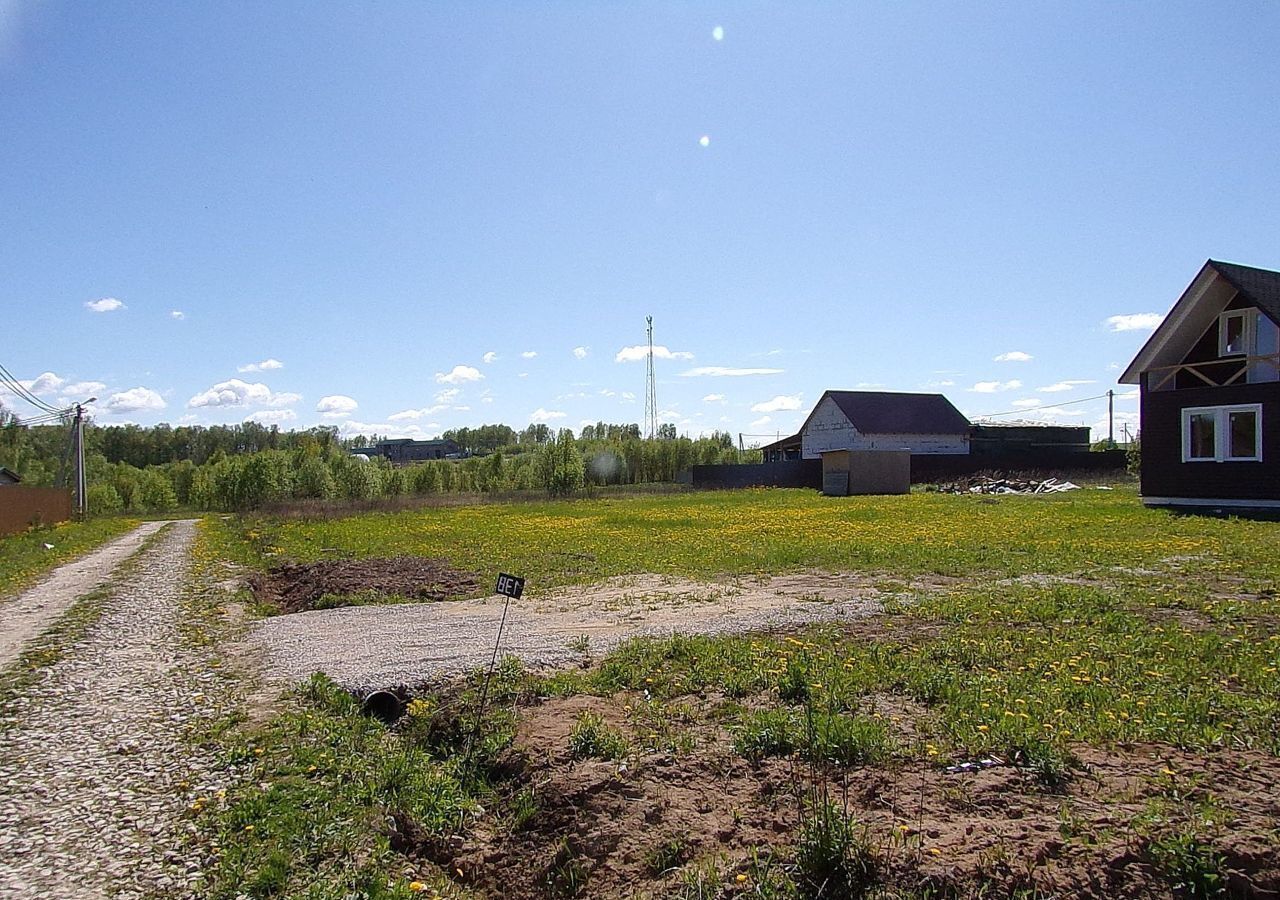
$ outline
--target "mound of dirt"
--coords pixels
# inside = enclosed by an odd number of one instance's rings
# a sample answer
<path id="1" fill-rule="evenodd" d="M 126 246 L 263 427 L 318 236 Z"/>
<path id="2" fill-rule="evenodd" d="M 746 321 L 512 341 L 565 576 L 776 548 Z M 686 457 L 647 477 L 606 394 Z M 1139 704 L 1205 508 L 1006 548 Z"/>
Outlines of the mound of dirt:
<path id="1" fill-rule="evenodd" d="M 275 567 L 250 579 L 250 584 L 259 601 L 275 605 L 287 612 L 299 612 L 317 608 L 317 602 L 323 597 L 337 598 L 364 593 L 407 597 L 426 602 L 473 597 L 483 592 L 478 574 L 455 569 L 442 559 L 402 556 L 402 557 L 329 560 L 306 564 L 291 564 Z M 343 605 L 339 602 L 325 605 Z"/>
<path id="2" fill-rule="evenodd" d="M 1061 790 L 1047 790 L 1025 771 L 1008 764 L 952 774 L 940 765 L 907 761 L 850 770 L 833 785 L 832 797 L 846 806 L 878 861 L 880 883 L 951 896 L 1036 894 L 1093 898 L 1182 896 L 1188 872 L 1162 871 L 1152 847 L 1154 833 L 1186 826 L 1175 814 L 1159 828 L 1136 826 L 1145 814 L 1176 797 L 1213 797 L 1225 819 L 1204 825 L 1199 838 L 1214 850 L 1232 896 L 1274 896 L 1280 882 L 1272 828 L 1280 812 L 1280 799 L 1264 787 L 1280 774 L 1280 760 L 1254 751 L 1221 751 L 1201 755 L 1149 743 L 1104 749 L 1077 746 L 1081 768 Z M 428 837 L 406 819 L 398 821 L 392 844 L 412 858 L 429 860 L 482 896 L 629 898 L 696 895 L 687 888 L 711 860 L 720 886 L 696 896 L 754 896 L 760 861 L 772 858 L 776 867 L 792 865 L 802 816 L 795 794 L 810 784 L 805 767 L 774 759 L 753 766 L 733 752 L 724 733 L 707 720 L 714 703 L 689 697 L 699 709 L 694 754 L 644 753 L 623 763 L 574 758 L 567 747 L 572 726 L 582 712 L 593 712 L 614 728 L 628 729 L 621 704 L 644 700 L 622 694 L 614 698 L 578 697 L 550 699 L 523 710 L 502 793 L 525 792 L 537 808 L 516 826 L 497 809 L 467 834 L 445 839 Z"/>

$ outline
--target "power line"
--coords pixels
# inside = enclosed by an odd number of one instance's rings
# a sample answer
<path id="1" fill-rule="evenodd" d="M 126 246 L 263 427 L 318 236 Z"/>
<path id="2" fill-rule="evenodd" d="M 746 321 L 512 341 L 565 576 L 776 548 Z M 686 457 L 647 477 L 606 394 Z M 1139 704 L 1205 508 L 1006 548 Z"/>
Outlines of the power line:
<path id="1" fill-rule="evenodd" d="M 57 412 L 56 408 L 39 398 L 33 393 L 15 377 L 0 363 L 0 381 L 21 399 L 47 412 Z"/>
<path id="2" fill-rule="evenodd" d="M 1100 395 L 1068 401 L 1056 404 L 1043 405 L 990 414 L 985 414 L 981 418 L 985 419 L 1000 416 L 1018 414 L 1026 414 L 1041 410 L 1057 408 L 1106 398 L 1109 394 L 1105 393 Z"/>
<path id="3" fill-rule="evenodd" d="M 71 413 L 73 409 L 69 408 L 67 409 L 59 410 L 54 413 L 33 416 L 21 419 L 15 419 L 16 424 L 23 426 L 30 426 L 55 423 L 53 422 L 58 422 Z"/>

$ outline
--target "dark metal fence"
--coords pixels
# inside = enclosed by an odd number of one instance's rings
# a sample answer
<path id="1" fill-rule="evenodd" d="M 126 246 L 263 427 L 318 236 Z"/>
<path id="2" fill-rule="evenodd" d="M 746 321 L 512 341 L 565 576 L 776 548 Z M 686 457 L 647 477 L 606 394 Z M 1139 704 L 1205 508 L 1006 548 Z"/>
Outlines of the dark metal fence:
<path id="1" fill-rule="evenodd" d="M 0 535 L 16 533 L 37 525 L 45 525 L 70 520 L 72 513 L 72 493 L 67 489 L 32 487 L 19 485 L 0 486 Z"/>

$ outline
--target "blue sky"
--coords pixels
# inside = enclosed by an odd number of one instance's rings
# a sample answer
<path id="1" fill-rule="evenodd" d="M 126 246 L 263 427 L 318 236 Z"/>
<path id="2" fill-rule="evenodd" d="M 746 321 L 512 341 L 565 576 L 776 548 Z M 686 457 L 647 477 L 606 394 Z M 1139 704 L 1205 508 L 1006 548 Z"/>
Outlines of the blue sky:
<path id="1" fill-rule="evenodd" d="M 654 316 L 661 416 L 691 435 L 718 429 L 762 436 L 793 432 L 825 388 L 939 390 L 970 416 L 1024 409 L 1020 417 L 1105 426 L 1105 400 L 1037 412 L 1037 407 L 1104 393 L 1207 257 L 1280 269 L 1280 58 L 1274 52 L 1280 5 L 1263 3 L 760 4 L 140 3 L 0 2 L 0 362 L 52 402 L 95 395 L 98 422 L 339 424 L 345 431 L 426 437 L 459 425 L 643 421 L 645 364 L 626 349 L 644 343 L 646 314 Z M 1136 403 L 1121 386 L 1117 421 L 1136 421 Z"/>

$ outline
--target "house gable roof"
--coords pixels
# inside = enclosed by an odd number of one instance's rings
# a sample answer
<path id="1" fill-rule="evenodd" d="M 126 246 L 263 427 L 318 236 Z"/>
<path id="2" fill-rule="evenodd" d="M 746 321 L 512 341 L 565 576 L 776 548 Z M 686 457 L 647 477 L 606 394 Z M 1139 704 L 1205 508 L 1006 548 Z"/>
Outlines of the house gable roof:
<path id="1" fill-rule="evenodd" d="M 1172 365 L 1180 361 L 1228 303 L 1238 294 L 1280 324 L 1280 272 L 1209 259 L 1119 379 L 1120 383 L 1139 384 L 1141 373 L 1161 365 Z"/>
<path id="2" fill-rule="evenodd" d="M 7 483 L 16 484 L 21 482 L 21 477 L 15 472 L 5 467 L 0 466 L 0 483 Z"/>
<path id="3" fill-rule="evenodd" d="M 807 429 L 810 420 L 824 399 L 830 398 L 858 431 L 865 434 L 944 434 L 969 435 L 970 422 L 943 395 L 899 392 L 833 391 L 825 391 L 802 427 L 801 434 Z"/>

